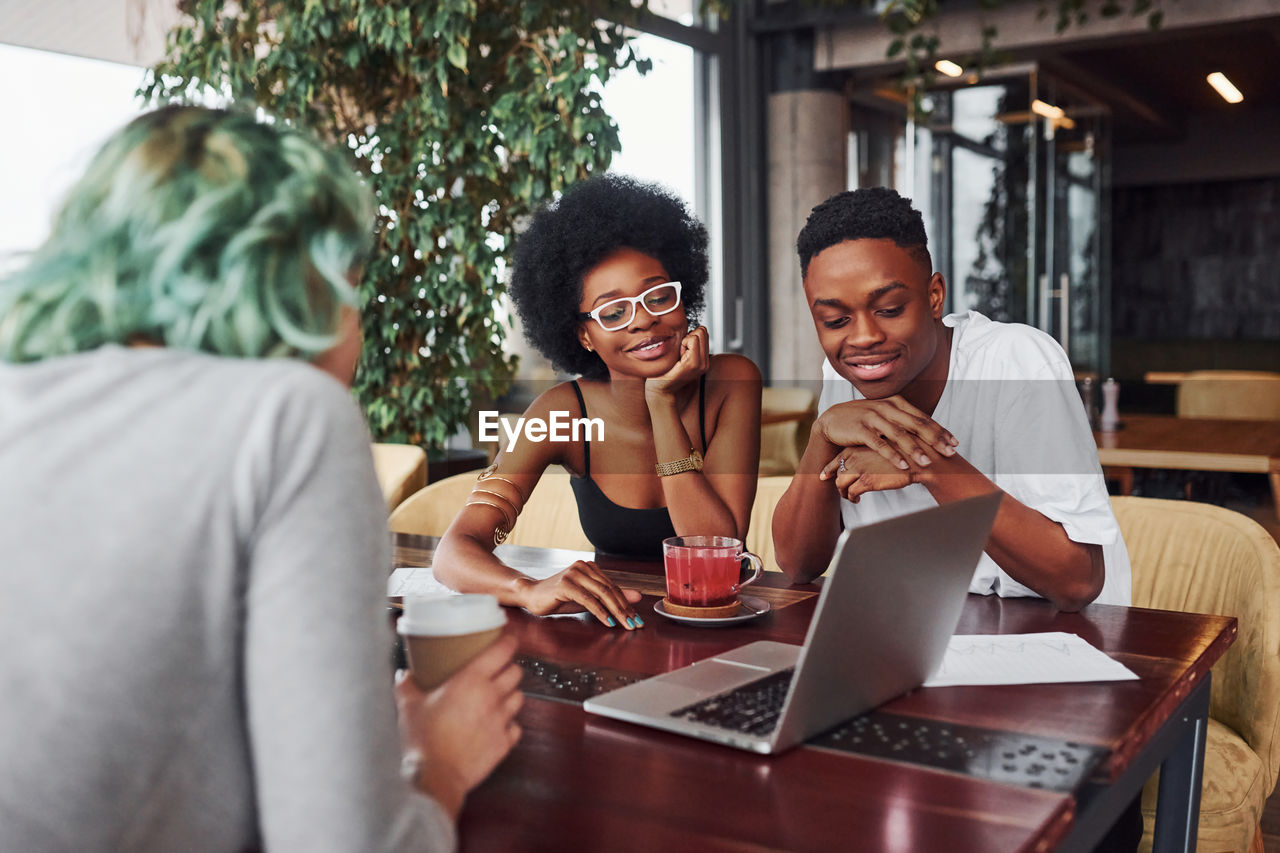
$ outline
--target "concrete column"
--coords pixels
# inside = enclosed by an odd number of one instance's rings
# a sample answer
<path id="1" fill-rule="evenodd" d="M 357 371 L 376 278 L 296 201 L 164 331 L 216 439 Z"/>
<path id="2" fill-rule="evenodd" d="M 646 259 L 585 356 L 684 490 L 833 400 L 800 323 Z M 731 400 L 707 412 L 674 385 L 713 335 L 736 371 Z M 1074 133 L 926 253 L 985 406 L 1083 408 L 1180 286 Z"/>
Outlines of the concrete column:
<path id="1" fill-rule="evenodd" d="M 804 299 L 795 241 L 812 208 L 834 194 L 847 188 L 847 139 L 849 127 L 849 108 L 843 93 L 825 90 L 803 90 L 774 93 L 768 97 L 768 155 L 770 343 L 771 384 L 786 384 L 820 379 L 823 355 L 816 338 L 811 315 Z"/>

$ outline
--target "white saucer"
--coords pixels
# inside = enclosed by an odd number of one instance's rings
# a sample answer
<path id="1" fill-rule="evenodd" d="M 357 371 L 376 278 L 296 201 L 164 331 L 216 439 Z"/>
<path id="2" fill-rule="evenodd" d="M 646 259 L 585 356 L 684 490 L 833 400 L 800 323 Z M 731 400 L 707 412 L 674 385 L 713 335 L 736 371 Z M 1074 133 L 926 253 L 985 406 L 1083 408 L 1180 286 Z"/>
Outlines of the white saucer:
<path id="1" fill-rule="evenodd" d="M 718 618 L 692 617 L 677 615 L 666 610 L 661 598 L 652 606 L 655 612 L 665 617 L 681 623 L 705 627 L 715 627 L 731 625 L 749 621 L 764 615 L 771 611 L 771 604 L 766 600 L 748 596 L 741 596 L 739 603 L 739 614 L 733 616 Z"/>

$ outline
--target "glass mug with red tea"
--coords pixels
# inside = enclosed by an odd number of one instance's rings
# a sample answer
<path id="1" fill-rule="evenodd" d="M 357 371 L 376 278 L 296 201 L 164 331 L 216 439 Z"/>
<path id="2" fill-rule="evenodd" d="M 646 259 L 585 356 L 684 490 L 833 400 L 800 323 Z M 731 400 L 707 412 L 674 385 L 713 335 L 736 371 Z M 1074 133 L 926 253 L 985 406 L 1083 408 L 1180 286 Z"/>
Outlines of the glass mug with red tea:
<path id="1" fill-rule="evenodd" d="M 737 615 L 739 591 L 745 586 L 758 580 L 764 570 L 760 557 L 744 550 L 742 541 L 733 538 L 714 536 L 686 536 L 669 538 L 663 541 L 663 551 L 667 593 L 663 603 L 668 612 L 678 616 L 721 618 Z M 753 572 L 746 580 L 740 580 L 742 562 L 745 558 L 752 564 Z"/>

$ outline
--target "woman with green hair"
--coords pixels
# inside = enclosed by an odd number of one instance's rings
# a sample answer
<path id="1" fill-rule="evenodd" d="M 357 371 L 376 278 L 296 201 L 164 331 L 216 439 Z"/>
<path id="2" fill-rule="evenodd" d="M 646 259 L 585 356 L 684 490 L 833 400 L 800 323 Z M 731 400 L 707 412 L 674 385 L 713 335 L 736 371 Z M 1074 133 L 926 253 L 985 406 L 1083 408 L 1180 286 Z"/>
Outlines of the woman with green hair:
<path id="1" fill-rule="evenodd" d="M 384 505 L 374 476 L 366 426 L 346 389 L 360 344 L 353 281 L 373 226 L 371 198 L 348 166 L 301 133 L 242 113 L 170 106 L 136 119 L 107 142 L 70 193 L 49 238 L 23 269 L 0 281 L 0 678 L 6 694 L 0 706 L 0 850 L 367 849 L 450 848 L 462 799 L 498 763 L 518 737 L 519 677 L 510 640 L 501 641 L 429 697 L 404 679 L 391 691 L 384 580 L 390 565 Z"/>

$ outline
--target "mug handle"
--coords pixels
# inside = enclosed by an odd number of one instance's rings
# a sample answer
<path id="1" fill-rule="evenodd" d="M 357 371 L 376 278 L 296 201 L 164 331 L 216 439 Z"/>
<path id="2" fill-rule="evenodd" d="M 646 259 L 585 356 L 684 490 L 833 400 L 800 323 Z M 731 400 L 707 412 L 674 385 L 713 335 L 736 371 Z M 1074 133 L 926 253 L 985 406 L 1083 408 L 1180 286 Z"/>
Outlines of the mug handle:
<path id="1" fill-rule="evenodd" d="M 746 559 L 750 561 L 753 567 L 753 573 L 749 578 L 736 585 L 735 592 L 756 581 L 760 578 L 763 572 L 763 563 L 760 557 L 750 552 L 743 550 L 740 555 L 740 559 Z"/>

